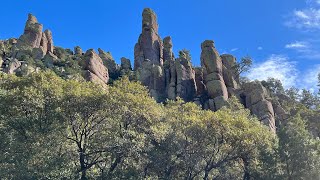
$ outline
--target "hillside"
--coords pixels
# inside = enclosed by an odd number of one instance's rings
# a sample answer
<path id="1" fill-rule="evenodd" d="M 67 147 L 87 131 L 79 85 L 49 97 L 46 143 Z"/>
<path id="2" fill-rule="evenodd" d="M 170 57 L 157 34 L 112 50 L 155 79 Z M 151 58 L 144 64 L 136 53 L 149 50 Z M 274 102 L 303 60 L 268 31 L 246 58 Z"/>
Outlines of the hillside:
<path id="1" fill-rule="evenodd" d="M 243 78 L 241 73 L 246 67 L 245 60 L 250 61 L 248 57 L 237 61 L 233 55 L 227 54 L 220 55 L 213 40 L 204 40 L 201 46 L 201 67 L 193 67 L 190 55 L 188 50 L 182 50 L 177 57 L 172 51 L 174 39 L 169 36 L 162 39 L 158 32 L 157 16 L 153 10 L 146 8 L 142 14 L 142 30 L 134 49 L 134 63 L 132 68 L 130 59 L 123 57 L 119 66 L 108 51 L 88 49 L 85 53 L 78 45 L 72 50 L 55 46 L 53 41 L 54 33 L 44 29 L 35 16 L 29 13 L 23 34 L 19 37 L 0 41 L 0 112 L 1 156 L 0 179 L 236 179 L 320 179 L 320 125 L 319 98 L 306 90 L 290 89 L 285 90 L 280 81 L 273 79 L 266 81 L 250 81 Z"/>

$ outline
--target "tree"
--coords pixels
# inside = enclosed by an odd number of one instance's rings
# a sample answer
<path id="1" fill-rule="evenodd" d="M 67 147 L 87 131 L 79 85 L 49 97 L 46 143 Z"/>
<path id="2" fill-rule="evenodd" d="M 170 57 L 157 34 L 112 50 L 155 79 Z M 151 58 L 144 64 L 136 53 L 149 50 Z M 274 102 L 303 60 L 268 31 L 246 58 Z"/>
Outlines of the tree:
<path id="1" fill-rule="evenodd" d="M 285 89 L 285 94 L 294 102 L 298 102 L 299 100 L 300 95 L 299 94 L 299 89 L 294 87 L 292 87 L 290 88 L 286 90 Z"/>
<path id="2" fill-rule="evenodd" d="M 279 136 L 279 151 L 282 164 L 284 172 L 284 178 L 289 179 L 320 179 L 319 166 L 320 161 L 319 152 L 320 148 L 319 144 L 319 140 L 313 139 L 309 133 L 306 129 L 305 123 L 299 113 L 289 119 L 287 124 L 280 129 L 278 134 Z"/>
<path id="3" fill-rule="evenodd" d="M 285 93 L 284 88 L 280 80 L 273 78 L 270 77 L 266 80 L 268 81 L 263 81 L 261 82 L 263 86 L 270 90 L 270 92 L 274 95 L 279 94 L 283 94 Z"/>
<path id="4" fill-rule="evenodd" d="M 236 77 L 239 77 L 241 73 L 242 74 L 244 72 L 248 72 L 250 69 L 252 65 L 252 58 L 250 56 L 246 56 L 241 58 L 240 62 L 236 63 L 237 64 L 233 67 L 235 70 L 236 73 L 237 71 Z"/>
<path id="5" fill-rule="evenodd" d="M 192 58 L 191 57 L 190 51 L 186 49 L 183 49 L 179 51 L 179 58 L 183 58 L 188 60 L 190 62 Z"/>
<path id="6" fill-rule="evenodd" d="M 301 103 L 307 107 L 308 108 L 314 108 L 314 107 L 316 104 L 316 99 L 314 95 L 309 91 L 311 90 L 302 89 L 301 95 L 300 98 L 300 103 Z"/>
<path id="7" fill-rule="evenodd" d="M 45 72 L 19 78 L 11 75 L 2 75 L 0 79 L 0 86 L 5 92 L 0 94 L 0 131 L 3 135 L 3 145 L 0 150 L 5 163 L 0 166 L 0 177 L 7 179 L 37 179 L 42 178 L 49 179 L 72 178 L 68 170 L 72 168 L 72 164 L 69 164 L 64 149 L 66 149 L 63 139 L 59 131 L 63 129 L 63 122 L 59 113 L 59 101 L 62 97 L 63 90 L 60 85 L 63 81 L 51 72 Z"/>
<path id="8" fill-rule="evenodd" d="M 256 170 L 263 167 L 258 162 L 263 159 L 259 156 L 263 153 L 268 154 L 276 149 L 272 146 L 276 144 L 273 135 L 255 119 L 251 117 L 249 111 L 245 110 L 238 102 L 232 103 L 229 109 L 225 108 L 217 112 L 207 111 L 201 110 L 198 106 L 193 103 L 186 103 L 178 99 L 178 101 L 168 101 L 166 107 L 166 120 L 164 126 L 160 129 L 165 129 L 164 138 L 155 141 L 155 146 L 150 155 L 151 161 L 148 171 L 152 177 L 157 176 L 161 179 L 239 179 L 239 177 L 267 177 L 268 173 Z"/>

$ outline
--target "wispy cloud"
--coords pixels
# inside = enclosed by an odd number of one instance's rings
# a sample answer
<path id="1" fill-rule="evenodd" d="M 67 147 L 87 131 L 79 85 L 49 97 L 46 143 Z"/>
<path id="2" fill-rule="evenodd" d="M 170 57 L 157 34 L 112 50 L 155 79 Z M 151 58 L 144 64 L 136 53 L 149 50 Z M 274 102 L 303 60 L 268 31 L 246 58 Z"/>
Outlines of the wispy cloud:
<path id="1" fill-rule="evenodd" d="M 307 0 L 306 2 L 307 7 L 300 9 L 293 10 L 293 11 L 289 16 L 289 17 L 285 23 L 288 27 L 294 27 L 292 28 L 302 29 L 307 31 L 314 30 L 319 30 L 320 28 L 320 0 Z"/>
<path id="2" fill-rule="evenodd" d="M 229 51 L 234 52 L 240 49 L 238 48 L 234 48 Z"/>
<path id="3" fill-rule="evenodd" d="M 259 50 L 263 50 L 263 47 L 260 46 L 256 49 Z"/>
<path id="4" fill-rule="evenodd" d="M 289 61 L 288 57 L 281 55 L 271 55 L 270 57 L 263 62 L 259 64 L 256 64 L 252 69 L 247 75 L 248 78 L 252 80 L 266 80 L 270 77 L 272 77 L 276 79 L 279 79 L 283 84 L 285 88 L 290 88 L 288 87 L 296 86 L 296 80 L 298 76 L 298 72 L 295 66 L 297 62 Z"/>
<path id="5" fill-rule="evenodd" d="M 280 80 L 285 88 L 296 87 L 300 89 L 304 88 L 309 90 L 313 92 L 317 92 L 318 86 L 317 88 L 318 78 L 318 73 L 320 73 L 320 64 L 316 65 L 309 69 L 298 70 L 297 66 L 297 62 L 290 60 L 287 56 L 281 55 L 271 55 L 270 57 L 260 63 L 253 66 L 250 72 L 245 75 L 251 80 L 266 80 L 270 77 Z"/>
<path id="6" fill-rule="evenodd" d="M 285 45 L 285 48 L 290 49 L 304 49 L 309 48 L 309 43 L 307 42 L 299 41 L 295 41 L 297 42 L 290 43 Z"/>
<path id="7" fill-rule="evenodd" d="M 299 87 L 304 88 L 310 90 L 312 92 L 317 92 L 318 86 L 317 88 L 318 80 L 318 73 L 320 73 L 320 64 L 316 65 L 311 69 L 305 71 L 300 80 L 299 82 L 298 80 L 298 86 L 301 86 Z"/>

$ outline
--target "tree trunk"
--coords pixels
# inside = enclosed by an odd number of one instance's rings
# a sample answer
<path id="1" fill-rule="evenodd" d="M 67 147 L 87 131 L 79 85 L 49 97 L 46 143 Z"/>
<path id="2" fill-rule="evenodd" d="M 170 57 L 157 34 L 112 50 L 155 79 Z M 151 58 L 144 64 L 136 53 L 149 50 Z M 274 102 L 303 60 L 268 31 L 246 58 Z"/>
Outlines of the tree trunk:
<path id="1" fill-rule="evenodd" d="M 248 160 L 245 158 L 243 158 L 244 168 L 244 173 L 243 180 L 250 180 L 249 164 Z"/>
<path id="2" fill-rule="evenodd" d="M 79 153 L 79 158 L 81 169 L 81 180 L 87 180 L 86 173 L 87 168 L 86 170 L 85 159 L 84 154 L 81 150 Z"/>
<path id="3" fill-rule="evenodd" d="M 208 180 L 209 170 L 206 169 L 205 172 L 204 178 L 202 179 L 207 180 Z"/>

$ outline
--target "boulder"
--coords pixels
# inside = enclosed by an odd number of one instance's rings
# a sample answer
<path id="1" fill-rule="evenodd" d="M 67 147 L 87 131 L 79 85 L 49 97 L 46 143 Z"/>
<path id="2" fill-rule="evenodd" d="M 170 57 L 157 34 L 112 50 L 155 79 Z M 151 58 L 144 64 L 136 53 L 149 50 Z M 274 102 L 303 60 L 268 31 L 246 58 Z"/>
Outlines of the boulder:
<path id="1" fill-rule="evenodd" d="M 243 90 L 245 98 L 245 107 L 249 109 L 250 109 L 252 114 L 256 115 L 261 122 L 269 127 L 272 132 L 276 132 L 275 120 L 275 116 L 274 109 L 272 104 L 273 103 L 269 101 L 269 96 L 268 92 L 259 81 L 252 81 L 254 82 L 250 82 L 243 85 Z"/>
<path id="2" fill-rule="evenodd" d="M 44 65 L 49 68 L 53 68 L 55 62 L 56 63 L 58 61 L 58 57 L 52 53 L 50 52 L 48 52 L 44 57 L 42 61 L 43 61 Z"/>
<path id="3" fill-rule="evenodd" d="M 90 49 L 85 53 L 84 58 L 85 63 L 84 68 L 86 71 L 85 78 L 89 81 L 100 83 L 102 82 L 106 84 L 107 83 L 108 83 L 109 78 L 108 74 L 108 70 L 103 64 L 102 60 L 99 56 L 93 49 Z"/>
<path id="4" fill-rule="evenodd" d="M 235 68 L 236 64 L 236 59 L 234 56 L 227 54 L 223 54 L 225 55 L 221 55 L 221 57 L 223 65 L 223 78 L 225 83 L 228 88 L 238 89 L 239 87 L 239 76 L 238 76 Z M 230 92 L 229 93 L 230 95 Z"/>
<path id="5" fill-rule="evenodd" d="M 8 67 L 6 68 L 5 72 L 9 74 L 14 74 L 17 69 L 21 66 L 21 62 L 16 59 L 12 59 L 14 60 L 10 60 L 9 63 Z"/>
<path id="6" fill-rule="evenodd" d="M 33 48 L 32 51 L 32 58 L 36 59 L 40 59 L 39 60 L 43 58 L 46 54 L 46 50 L 45 52 L 43 48 Z"/>

